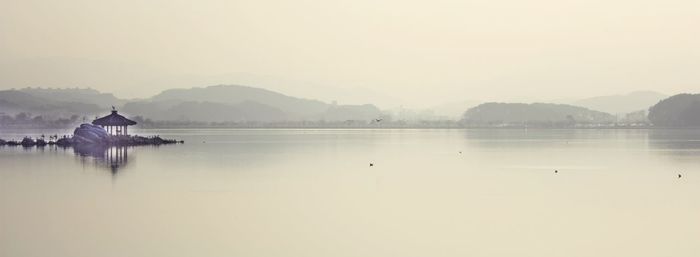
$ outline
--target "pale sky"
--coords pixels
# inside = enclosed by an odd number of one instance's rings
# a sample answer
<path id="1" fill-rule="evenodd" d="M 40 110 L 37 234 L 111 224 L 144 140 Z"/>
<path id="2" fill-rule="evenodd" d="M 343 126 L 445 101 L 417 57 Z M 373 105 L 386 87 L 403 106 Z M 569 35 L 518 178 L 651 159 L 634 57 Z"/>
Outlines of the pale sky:
<path id="1" fill-rule="evenodd" d="M 164 89 L 225 84 L 243 84 L 268 88 L 295 96 L 352 102 L 373 101 L 386 105 L 397 103 L 425 105 L 466 100 L 556 99 L 627 93 L 638 90 L 653 90 L 668 94 L 700 91 L 700 0 L 441 0 L 419 1 L 397 0 L 324 0 L 312 1 L 298 0 L 278 1 L 256 0 L 187 1 L 73 0 L 0 0 L 0 89 L 30 86 L 57 87 L 89 87 L 113 93 L 120 97 L 148 97 Z"/>

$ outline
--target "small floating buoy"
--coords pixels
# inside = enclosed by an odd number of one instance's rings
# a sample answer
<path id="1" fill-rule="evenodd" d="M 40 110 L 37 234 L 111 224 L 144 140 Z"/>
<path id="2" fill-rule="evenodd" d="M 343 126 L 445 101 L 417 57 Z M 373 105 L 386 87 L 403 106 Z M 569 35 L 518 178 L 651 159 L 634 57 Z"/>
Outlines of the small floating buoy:
<path id="1" fill-rule="evenodd" d="M 555 170 L 554 172 L 555 174 L 558 173 L 558 170 Z"/>
<path id="2" fill-rule="evenodd" d="M 462 154 L 462 151 L 459 151 L 459 154 Z"/>
<path id="3" fill-rule="evenodd" d="M 375 165 L 373 163 L 369 163 L 369 166 L 372 167 Z"/>
<path id="4" fill-rule="evenodd" d="M 680 174 L 678 174 L 678 178 L 681 178 L 683 176 Z"/>

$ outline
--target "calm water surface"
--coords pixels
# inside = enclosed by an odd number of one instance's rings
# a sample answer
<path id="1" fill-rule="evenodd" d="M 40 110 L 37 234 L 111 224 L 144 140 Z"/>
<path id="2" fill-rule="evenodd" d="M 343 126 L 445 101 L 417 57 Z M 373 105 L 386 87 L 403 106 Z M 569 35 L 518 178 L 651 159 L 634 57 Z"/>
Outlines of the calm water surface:
<path id="1" fill-rule="evenodd" d="M 115 256 L 149 257 L 158 256 L 534 256 L 700 256 L 700 131 L 694 130 L 141 130 L 136 133 L 186 140 L 184 145 L 80 151 L 50 147 L 40 148 L 0 147 L 0 256 Z M 0 131 L 0 138 L 15 138 L 33 131 Z"/>

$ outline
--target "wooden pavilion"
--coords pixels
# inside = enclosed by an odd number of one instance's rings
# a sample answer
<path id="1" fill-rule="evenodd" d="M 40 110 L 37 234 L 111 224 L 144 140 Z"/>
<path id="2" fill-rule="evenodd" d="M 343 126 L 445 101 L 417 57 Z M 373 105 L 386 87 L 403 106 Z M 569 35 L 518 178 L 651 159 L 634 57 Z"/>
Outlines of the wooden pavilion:
<path id="1" fill-rule="evenodd" d="M 95 119 L 92 124 L 100 126 L 106 130 L 110 135 L 128 135 L 127 127 L 138 123 L 129 119 L 128 119 L 123 116 L 118 114 L 117 110 L 113 107 L 110 115 L 100 118 Z"/>

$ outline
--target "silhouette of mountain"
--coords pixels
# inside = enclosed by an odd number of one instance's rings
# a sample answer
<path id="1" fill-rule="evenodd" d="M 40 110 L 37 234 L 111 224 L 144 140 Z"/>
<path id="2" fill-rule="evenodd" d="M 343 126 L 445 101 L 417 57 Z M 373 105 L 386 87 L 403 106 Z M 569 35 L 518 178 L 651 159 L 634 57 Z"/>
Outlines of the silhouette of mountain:
<path id="1" fill-rule="evenodd" d="M 236 122 L 255 121 L 259 122 L 317 120 L 339 121 L 350 120 L 371 120 L 382 116 L 382 112 L 373 105 L 344 105 L 328 104 L 320 101 L 293 97 L 268 90 L 252 87 L 232 85 L 232 86 L 219 85 L 202 88 L 180 89 L 167 90 L 149 99 L 129 101 L 117 98 L 113 95 L 104 93 L 91 89 L 62 89 L 30 88 L 0 91 L 0 110 L 8 115 L 23 112 L 29 112 L 35 115 L 44 115 L 68 117 L 76 114 L 90 116 L 103 113 L 112 106 L 120 107 L 122 113 L 132 116 L 140 116 L 154 120 L 169 121 L 224 122 Z"/>
<path id="2" fill-rule="evenodd" d="M 617 95 L 593 97 L 576 101 L 572 103 L 572 105 L 579 106 L 594 110 L 615 114 L 625 114 L 642 110 L 649 110 L 647 109 L 668 96 L 666 95 L 650 91 L 638 91 L 623 95 Z"/>
<path id="3" fill-rule="evenodd" d="M 124 111 L 133 115 L 138 115 L 157 120 L 222 121 L 282 121 L 305 120 L 327 120 L 331 121 L 346 120 L 369 120 L 382 116 L 381 110 L 372 105 L 342 105 L 328 104 L 320 101 L 293 97 L 265 89 L 235 85 L 220 85 L 202 88 L 178 89 L 167 90 L 147 100 L 130 102 L 124 105 Z"/>
<path id="4" fill-rule="evenodd" d="M 97 113 L 104 108 L 101 108 L 96 104 L 77 101 L 69 101 L 57 100 L 53 98 L 42 97 L 20 90 L 5 90 L 0 92 L 0 111 L 7 114 L 26 112 L 39 115 L 58 116 L 69 116 L 75 114 L 92 114 Z"/>
<path id="5" fill-rule="evenodd" d="M 654 126 L 665 127 L 700 127 L 700 116 L 698 115 L 700 112 L 700 94 L 677 94 L 661 101 L 652 107 L 650 109 L 648 117 L 651 122 Z"/>
<path id="6" fill-rule="evenodd" d="M 559 104 L 537 103 L 530 104 L 518 103 L 485 103 L 470 109 L 464 113 L 463 121 L 469 124 L 487 124 L 491 125 L 508 124 L 514 125 L 529 124 L 572 125 L 578 123 L 605 123 L 615 121 L 615 117 L 607 113 L 599 112 L 576 106 Z"/>
<path id="7" fill-rule="evenodd" d="M 0 91 L 0 111 L 9 114 L 27 112 L 37 115 L 46 115 L 55 117 L 86 116 L 101 114 L 112 105 L 119 107 L 121 112 L 130 116 L 141 116 L 147 119 L 163 121 L 234 122 L 316 121 L 320 120 L 333 121 L 360 120 L 367 121 L 387 116 L 374 105 L 344 105 L 330 104 L 315 100 L 293 97 L 265 89 L 236 85 L 219 85 L 200 88 L 166 90 L 148 99 L 130 101 L 117 98 L 113 95 L 90 89 L 54 89 L 30 88 Z M 598 109 L 615 110 L 619 112 L 631 112 L 635 110 L 644 110 L 662 94 L 652 92 L 635 92 L 627 95 L 599 97 L 580 100 L 584 107 L 560 104 L 551 104 L 485 103 L 470 109 L 463 114 L 463 121 L 472 124 L 531 124 L 536 123 L 549 124 L 602 123 L 615 121 L 614 117 L 608 113 L 590 110 L 596 105 Z M 656 124 L 679 124 L 678 122 L 668 121 L 658 117 L 657 109 Z M 689 108 L 694 111 L 692 103 L 688 103 Z M 454 106 L 466 105 L 465 101 Z"/>
<path id="8" fill-rule="evenodd" d="M 234 104 L 227 104 L 208 102 L 193 102 L 166 101 L 162 102 L 136 102 L 128 103 L 123 107 L 123 111 L 132 115 L 137 115 L 156 120 L 171 121 L 219 122 L 228 121 L 242 122 L 249 121 L 259 121 L 264 122 L 286 120 L 288 116 L 282 110 L 266 105 L 250 101 Z"/>
<path id="9" fill-rule="evenodd" d="M 82 103 L 94 104 L 108 109 L 111 106 L 118 106 L 124 103 L 126 101 L 117 98 L 112 94 L 106 93 L 102 93 L 94 89 L 86 88 L 67 88 L 63 89 L 57 88 L 23 88 L 18 91 L 45 99 L 50 99 L 54 101 Z"/>
<path id="10" fill-rule="evenodd" d="M 304 117 L 325 112 L 329 107 L 329 105 L 320 101 L 304 99 L 287 96 L 283 94 L 263 89 L 245 86 L 233 85 L 219 85 L 202 88 L 178 89 L 167 90 L 149 99 L 152 101 L 161 101 L 174 100 L 185 101 L 208 102 L 230 104 L 237 104 L 248 101 L 252 102 L 256 102 L 278 108 L 292 115 L 296 115 Z"/>

